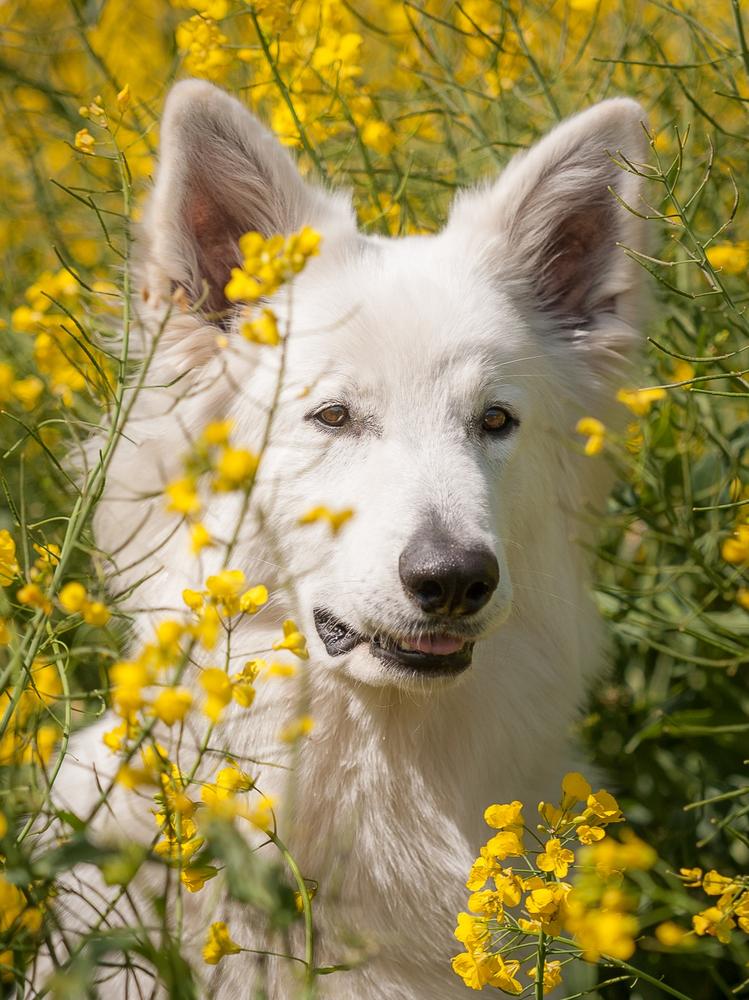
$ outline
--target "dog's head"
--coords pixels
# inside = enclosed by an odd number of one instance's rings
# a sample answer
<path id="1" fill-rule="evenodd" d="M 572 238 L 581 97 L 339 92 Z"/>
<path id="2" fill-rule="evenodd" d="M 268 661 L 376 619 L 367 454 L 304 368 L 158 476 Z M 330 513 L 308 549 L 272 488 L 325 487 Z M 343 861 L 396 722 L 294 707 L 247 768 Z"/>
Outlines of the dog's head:
<path id="1" fill-rule="evenodd" d="M 348 200 L 307 183 L 278 142 L 238 102 L 207 84 L 192 81 L 177 85 L 166 105 L 159 176 L 147 217 L 148 282 L 167 296 L 180 286 L 204 314 L 187 333 L 164 332 L 167 349 L 221 379 L 205 381 L 214 416 L 234 416 L 238 438 L 259 445 L 266 431 L 268 411 L 282 375 L 255 499 L 263 523 L 264 557 L 289 569 L 304 625 L 323 664 L 372 683 L 456 676 L 471 663 L 474 645 L 505 621 L 520 598 L 544 573 L 559 588 L 571 563 L 569 511 L 600 500 L 605 487 L 600 464 L 580 459 L 571 443 L 576 419 L 588 412 L 607 416 L 617 370 L 635 345 L 640 269 L 620 247 L 641 245 L 640 223 L 616 199 L 637 207 L 638 176 L 613 160 L 618 155 L 637 162 L 643 143 L 640 107 L 627 99 L 610 100 L 565 122 L 529 151 L 515 158 L 496 181 L 460 195 L 441 234 L 388 240 L 358 233 Z M 284 349 L 246 344 L 224 292 L 242 232 L 291 233 L 306 224 L 322 232 L 321 254 L 271 304 L 288 336 Z M 327 523 L 301 525 L 299 516 L 315 506 L 355 512 L 336 534 Z M 218 331 L 206 316 L 224 316 Z M 219 506 L 212 517 L 229 516 Z"/>

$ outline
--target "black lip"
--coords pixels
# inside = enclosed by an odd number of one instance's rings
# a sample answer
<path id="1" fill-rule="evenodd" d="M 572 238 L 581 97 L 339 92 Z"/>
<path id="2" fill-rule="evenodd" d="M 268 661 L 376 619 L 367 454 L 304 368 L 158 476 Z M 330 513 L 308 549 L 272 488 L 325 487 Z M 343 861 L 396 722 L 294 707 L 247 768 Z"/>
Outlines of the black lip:
<path id="1" fill-rule="evenodd" d="M 316 608 L 313 612 L 315 626 L 328 654 L 333 657 L 342 655 L 350 651 L 360 644 L 367 641 L 365 637 L 337 618 L 327 609 Z"/>
<path id="2" fill-rule="evenodd" d="M 469 641 L 456 653 L 445 655 L 433 655 L 401 649 L 390 640 L 380 637 L 367 638 L 339 619 L 327 609 L 315 608 L 313 614 L 316 629 L 329 655 L 334 657 L 343 655 L 361 644 L 368 642 L 371 654 L 390 667 L 418 675 L 441 676 L 455 675 L 465 670 L 471 663 L 475 641 Z"/>
<path id="3" fill-rule="evenodd" d="M 467 642 L 457 653 L 445 655 L 431 655 L 413 651 L 409 651 L 372 639 L 369 644 L 372 655 L 389 665 L 422 675 L 437 676 L 455 675 L 465 670 L 471 664 L 474 646 L 474 642 Z"/>

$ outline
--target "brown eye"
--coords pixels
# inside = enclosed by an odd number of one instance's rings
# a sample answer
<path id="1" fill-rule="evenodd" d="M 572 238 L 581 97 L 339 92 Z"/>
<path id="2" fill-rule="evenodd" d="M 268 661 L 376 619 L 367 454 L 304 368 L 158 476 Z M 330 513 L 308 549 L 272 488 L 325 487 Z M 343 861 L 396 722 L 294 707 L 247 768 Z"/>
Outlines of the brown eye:
<path id="1" fill-rule="evenodd" d="M 332 404 L 325 407 L 314 414 L 314 418 L 320 423 L 327 427 L 334 428 L 339 428 L 345 425 L 349 421 L 350 417 L 348 409 L 344 406 L 340 404 Z"/>
<path id="2" fill-rule="evenodd" d="M 490 433 L 497 433 L 509 429 L 513 423 L 513 419 L 510 413 L 500 406 L 490 406 L 485 410 L 482 420 L 482 429 Z"/>

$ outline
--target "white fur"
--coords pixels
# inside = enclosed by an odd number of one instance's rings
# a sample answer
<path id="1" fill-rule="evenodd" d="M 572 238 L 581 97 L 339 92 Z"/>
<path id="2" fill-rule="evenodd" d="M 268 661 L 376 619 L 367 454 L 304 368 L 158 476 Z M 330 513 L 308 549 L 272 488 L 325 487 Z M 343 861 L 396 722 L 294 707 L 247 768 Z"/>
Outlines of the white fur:
<path id="1" fill-rule="evenodd" d="M 552 798 L 570 761 L 569 732 L 592 672 L 601 667 L 601 626 L 587 592 L 586 558 L 579 544 L 610 486 L 605 461 L 581 457 L 573 444 L 575 420 L 589 413 L 611 421 L 613 391 L 637 345 L 638 269 L 613 242 L 641 246 L 639 222 L 615 203 L 607 187 L 635 203 L 637 179 L 613 164 L 605 151 L 639 155 L 641 108 L 629 99 L 610 100 L 563 123 L 531 151 L 515 158 L 497 182 L 460 195 L 442 234 L 389 240 L 359 235 L 346 201 L 302 182 L 286 153 L 238 103 L 205 83 L 180 83 L 169 97 L 162 134 L 163 161 L 146 220 L 143 274 L 147 298 L 135 328 L 144 352 L 162 322 L 174 282 L 199 295 L 201 238 L 224 268 L 234 252 L 210 221 L 286 231 L 311 223 L 323 233 L 322 252 L 295 281 L 291 308 L 284 292 L 273 305 L 290 328 L 286 378 L 254 499 L 231 565 L 274 591 L 269 608 L 241 625 L 233 642 L 242 655 L 267 648 L 287 614 L 295 615 L 309 638 L 311 658 L 301 684 L 267 681 L 252 712 L 230 711 L 222 728 L 223 745 L 239 755 L 280 762 L 288 758 L 275 736 L 302 704 L 317 720 L 292 773 L 262 767 L 260 786 L 282 798 L 281 831 L 306 874 L 322 884 L 315 905 L 321 964 L 346 958 L 346 935 L 357 934 L 376 952 L 360 969 L 321 979 L 320 996 L 351 1000 L 446 1000 L 469 995 L 449 969 L 455 913 L 465 905 L 464 877 L 488 831 L 481 818 L 487 804 L 521 798 L 532 814 L 538 800 Z M 232 417 L 238 443 L 259 446 L 281 351 L 246 344 L 231 327 L 228 348 L 216 348 L 216 327 L 192 313 L 175 313 L 167 323 L 126 437 L 120 441 L 95 522 L 97 544 L 114 555 L 112 589 L 127 592 L 138 635 L 148 637 L 153 619 L 179 606 L 183 587 L 197 587 L 219 564 L 212 552 L 197 562 L 158 494 L 180 471 L 180 458 L 209 419 Z M 328 657 L 312 623 L 312 608 L 322 604 L 362 631 L 398 634 L 416 619 L 398 578 L 398 555 L 425 518 L 435 514 L 456 539 L 489 545 L 500 563 L 501 585 L 476 620 L 474 665 L 454 682 L 395 680 L 364 646 L 341 658 Z M 55 789 L 80 814 L 97 794 L 90 773 L 110 774 L 115 762 L 100 740 L 111 719 L 78 735 Z M 213 883 L 186 901 L 186 927 L 197 951 L 209 922 L 228 916 L 233 936 L 248 947 L 263 947 L 251 913 L 223 902 Z M 154 827 L 146 805 L 128 806 L 128 793 L 117 792 L 96 823 L 99 836 L 151 836 Z M 303 417 L 318 404 L 340 398 L 369 423 L 359 435 L 328 436 Z M 224 960 L 205 990 L 222 1000 L 250 995 L 256 961 L 243 955 Z M 472 417 L 494 402 L 508 403 L 521 419 L 519 429 L 502 441 L 483 440 L 465 430 Z M 355 516 L 335 538 L 324 525 L 299 526 L 299 515 L 315 504 L 355 508 Z M 231 533 L 239 506 L 234 496 L 215 496 L 206 523 L 219 539 Z M 288 962 L 268 965 L 271 1000 L 295 997 Z M 110 981 L 107 997 L 124 996 Z"/>

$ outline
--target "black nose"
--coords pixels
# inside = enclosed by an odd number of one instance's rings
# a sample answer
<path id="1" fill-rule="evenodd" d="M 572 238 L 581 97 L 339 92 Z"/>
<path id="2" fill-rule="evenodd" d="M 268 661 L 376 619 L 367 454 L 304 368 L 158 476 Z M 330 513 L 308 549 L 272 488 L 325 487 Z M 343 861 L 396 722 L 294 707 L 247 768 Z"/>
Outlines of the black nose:
<path id="1" fill-rule="evenodd" d="M 401 554 L 399 561 L 399 572 L 403 587 L 413 602 L 423 611 L 433 614 L 457 616 L 474 614 L 487 604 L 499 583 L 499 567 L 495 557 L 491 551 L 483 547 L 466 548 L 445 536 L 424 534 L 414 537 Z"/>

